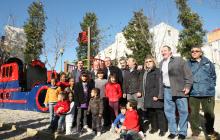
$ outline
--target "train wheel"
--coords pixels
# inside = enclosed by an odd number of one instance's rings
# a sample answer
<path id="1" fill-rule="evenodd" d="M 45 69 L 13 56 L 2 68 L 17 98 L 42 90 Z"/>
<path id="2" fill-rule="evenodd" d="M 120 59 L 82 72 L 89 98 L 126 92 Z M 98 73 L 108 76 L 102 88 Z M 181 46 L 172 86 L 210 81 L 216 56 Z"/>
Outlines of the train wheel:
<path id="1" fill-rule="evenodd" d="M 37 91 L 36 98 L 36 104 L 38 109 L 43 112 L 47 112 L 48 111 L 48 107 L 45 107 L 44 102 L 46 95 L 46 91 L 47 93 L 48 86 L 43 86 Z"/>

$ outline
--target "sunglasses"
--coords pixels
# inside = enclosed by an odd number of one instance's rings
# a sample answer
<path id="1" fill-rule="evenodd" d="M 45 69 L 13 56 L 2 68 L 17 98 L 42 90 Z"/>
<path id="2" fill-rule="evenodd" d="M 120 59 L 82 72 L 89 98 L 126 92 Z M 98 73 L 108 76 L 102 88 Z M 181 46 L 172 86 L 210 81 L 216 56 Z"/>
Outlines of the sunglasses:
<path id="1" fill-rule="evenodd" d="M 202 51 L 196 50 L 192 50 L 191 53 L 197 53 Z"/>
<path id="2" fill-rule="evenodd" d="M 150 63 L 154 61 L 148 60 L 150 61 L 145 61 L 145 63 Z"/>

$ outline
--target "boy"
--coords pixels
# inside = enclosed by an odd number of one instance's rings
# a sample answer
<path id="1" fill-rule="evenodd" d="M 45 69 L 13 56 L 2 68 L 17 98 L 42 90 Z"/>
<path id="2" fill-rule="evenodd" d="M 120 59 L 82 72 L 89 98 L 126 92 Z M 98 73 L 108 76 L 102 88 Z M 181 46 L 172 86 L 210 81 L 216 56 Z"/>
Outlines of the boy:
<path id="1" fill-rule="evenodd" d="M 120 129 L 123 123 L 124 123 L 126 110 L 126 106 L 120 106 L 120 109 L 121 113 L 117 116 L 112 125 L 111 131 L 114 132 L 120 133 Z"/>

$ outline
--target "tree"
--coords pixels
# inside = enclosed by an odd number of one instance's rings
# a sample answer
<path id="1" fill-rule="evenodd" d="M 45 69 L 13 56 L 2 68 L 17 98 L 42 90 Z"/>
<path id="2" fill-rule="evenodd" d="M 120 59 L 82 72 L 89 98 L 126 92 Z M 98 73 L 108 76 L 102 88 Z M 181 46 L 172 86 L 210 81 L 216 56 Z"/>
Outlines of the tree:
<path id="1" fill-rule="evenodd" d="M 44 45 L 43 37 L 43 33 L 45 32 L 46 27 L 45 23 L 46 17 L 44 10 L 43 5 L 40 1 L 36 1 L 31 4 L 28 9 L 29 18 L 27 22 L 25 23 L 24 28 L 25 33 L 27 38 L 26 46 L 24 52 L 24 56 L 26 64 L 27 63 L 31 62 L 34 59 L 39 59 L 40 56 L 42 52 L 42 49 Z"/>
<path id="2" fill-rule="evenodd" d="M 180 33 L 179 36 L 179 43 L 177 47 L 178 53 L 179 51 L 181 55 L 187 58 L 190 58 L 190 53 L 191 47 L 196 46 L 202 46 L 203 40 L 203 38 L 205 34 L 205 32 L 202 27 L 202 23 L 198 14 L 192 11 L 188 5 L 187 4 L 187 0 L 176 0 L 176 4 L 179 11 L 178 20 L 179 24 L 180 22 L 184 28 Z"/>
<path id="3" fill-rule="evenodd" d="M 98 53 L 99 51 L 100 37 L 99 35 L 100 31 L 97 24 L 98 19 L 95 13 L 93 13 L 89 12 L 88 14 L 87 12 L 83 18 L 83 20 L 80 24 L 82 32 L 83 31 L 87 31 L 87 28 L 90 27 L 90 36 L 91 40 L 90 44 L 91 48 L 91 57 L 95 57 Z M 88 51 L 87 44 L 86 44 L 81 43 L 78 39 L 79 47 L 76 48 L 77 54 L 78 59 L 80 60 L 87 59 L 87 49 Z"/>
<path id="4" fill-rule="evenodd" d="M 67 33 L 68 32 L 64 31 L 63 32 L 58 29 L 58 25 L 56 28 L 55 36 L 54 34 L 55 43 L 53 47 L 47 47 L 47 49 L 45 45 L 43 48 L 43 54 L 45 58 L 45 63 L 49 66 L 50 70 L 54 71 L 57 64 L 57 60 L 58 62 L 59 57 L 63 57 L 60 55 L 62 55 L 60 51 L 62 48 L 64 52 L 65 51 L 67 44 Z M 50 63 L 48 59 L 48 55 L 49 53 L 51 54 L 51 58 L 53 63 Z M 62 53 L 64 53 L 63 51 Z"/>
<path id="5" fill-rule="evenodd" d="M 151 45 L 152 40 L 152 36 L 150 33 L 148 27 L 149 29 L 148 21 L 147 17 L 144 15 L 143 10 L 139 10 L 141 11 L 134 12 L 133 18 L 130 21 L 127 26 L 123 29 L 123 33 L 127 41 L 127 47 L 133 51 L 133 53 L 134 54 L 130 55 L 136 59 L 138 64 L 143 64 L 146 55 L 152 55 L 151 51 L 152 47 L 152 43 Z"/>

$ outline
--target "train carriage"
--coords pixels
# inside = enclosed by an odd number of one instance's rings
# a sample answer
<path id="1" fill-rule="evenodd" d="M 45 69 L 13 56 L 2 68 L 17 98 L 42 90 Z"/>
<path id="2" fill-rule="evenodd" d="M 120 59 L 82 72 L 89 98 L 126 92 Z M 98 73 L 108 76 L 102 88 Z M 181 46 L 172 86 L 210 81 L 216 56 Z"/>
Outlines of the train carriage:
<path id="1" fill-rule="evenodd" d="M 44 65 L 45 64 L 38 60 L 31 61 L 33 62 L 29 64 L 24 64 L 20 59 L 16 58 L 10 58 L 7 62 L 1 65 L 0 72 L 0 108 L 27 110 L 45 112 L 48 110 L 43 104 L 48 86 L 47 85 L 47 70 Z"/>

